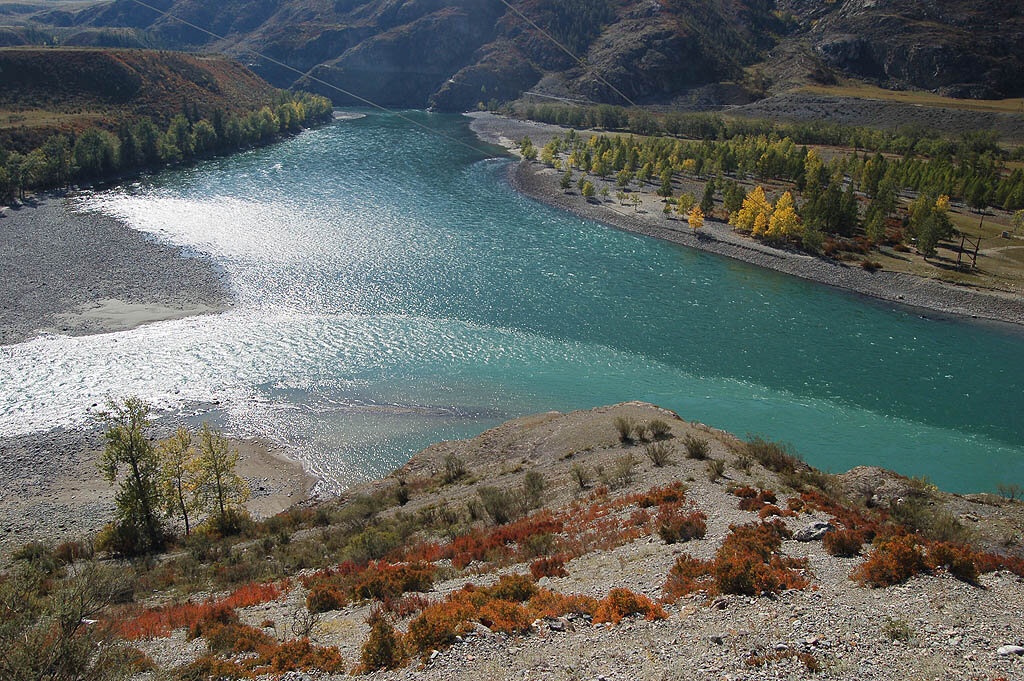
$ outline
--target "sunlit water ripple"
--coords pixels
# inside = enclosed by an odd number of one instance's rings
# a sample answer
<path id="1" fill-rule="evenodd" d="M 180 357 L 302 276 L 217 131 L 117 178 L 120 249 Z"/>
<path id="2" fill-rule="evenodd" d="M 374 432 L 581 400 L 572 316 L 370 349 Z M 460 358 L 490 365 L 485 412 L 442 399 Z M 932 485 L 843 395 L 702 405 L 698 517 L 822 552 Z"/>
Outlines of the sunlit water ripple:
<path id="1" fill-rule="evenodd" d="M 227 313 L 150 325 L 126 332 L 79 338 L 47 337 L 0 349 L 0 435 L 83 424 L 91 406 L 110 394 L 138 393 L 166 410 L 219 400 L 229 430 L 286 441 L 331 487 L 388 471 L 430 441 L 471 435 L 513 416 L 544 410 L 583 408 L 630 399 L 650 400 L 690 418 L 742 434 L 756 432 L 791 441 L 814 464 L 836 471 L 860 464 L 878 464 L 930 478 L 951 490 L 974 491 L 1024 479 L 1022 334 L 1012 331 L 923 318 L 822 287 L 673 245 L 630 235 L 552 210 L 514 193 L 504 181 L 507 160 L 482 159 L 389 116 L 375 114 L 312 131 L 276 146 L 165 173 L 135 185 L 84 196 L 81 207 L 124 218 L 137 229 L 211 258 L 227 272 L 238 303 Z M 414 113 L 453 135 L 470 135 L 462 118 Z"/>

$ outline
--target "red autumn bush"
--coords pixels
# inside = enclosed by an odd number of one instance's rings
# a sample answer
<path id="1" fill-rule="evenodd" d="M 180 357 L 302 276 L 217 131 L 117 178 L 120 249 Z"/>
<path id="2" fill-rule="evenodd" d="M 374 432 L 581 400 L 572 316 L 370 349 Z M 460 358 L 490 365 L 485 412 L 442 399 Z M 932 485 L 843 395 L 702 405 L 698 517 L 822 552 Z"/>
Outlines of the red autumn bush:
<path id="1" fill-rule="evenodd" d="M 612 589 L 607 597 L 599 602 L 593 617 L 595 623 L 609 622 L 616 625 L 626 616 L 637 614 L 643 615 L 647 620 L 664 620 L 668 616 L 660 606 L 647 597 L 623 588 Z"/>
<path id="2" fill-rule="evenodd" d="M 397 597 L 408 591 L 426 592 L 432 587 L 435 569 L 431 564 L 421 562 L 397 565 L 393 565 L 383 561 L 370 564 L 359 576 L 358 580 L 352 587 L 352 595 L 355 599 L 366 600 L 373 598 L 380 600 Z"/>
<path id="3" fill-rule="evenodd" d="M 566 556 L 560 553 L 559 555 L 541 558 L 533 562 L 530 566 L 531 573 L 535 580 L 544 577 L 566 577 L 569 573 L 565 568 Z"/>
<path id="4" fill-rule="evenodd" d="M 706 534 L 706 514 L 696 510 L 686 511 L 679 502 L 662 506 L 657 518 L 658 533 L 662 540 L 669 544 L 703 538 Z"/>
<path id="5" fill-rule="evenodd" d="M 529 629 L 532 619 L 526 608 L 518 602 L 496 598 L 492 598 L 480 608 L 476 619 L 493 631 L 512 634 L 525 632 Z"/>
<path id="6" fill-rule="evenodd" d="M 403 619 L 423 610 L 430 605 L 430 600 L 422 595 L 413 593 L 405 595 L 399 598 L 390 598 L 383 600 L 381 606 L 383 610 L 393 615 L 399 619 Z"/>
<path id="7" fill-rule="evenodd" d="M 860 531 L 847 529 L 837 529 L 826 533 L 823 538 L 823 546 L 826 552 L 833 556 L 842 557 L 849 557 L 858 555 L 864 542 L 862 533 Z"/>
<path id="8" fill-rule="evenodd" d="M 873 551 L 868 557 L 851 575 L 854 580 L 864 585 L 875 587 L 886 587 L 904 582 L 915 575 L 928 570 L 922 550 L 913 538 L 907 535 L 896 535 L 877 540 Z"/>
<path id="9" fill-rule="evenodd" d="M 792 497 L 787 500 L 787 508 L 795 512 L 800 512 L 805 507 L 805 502 L 801 498 L 797 497 Z"/>
<path id="10" fill-rule="evenodd" d="M 663 588 L 665 599 L 671 601 L 687 593 L 704 590 L 712 594 L 728 593 L 752 596 L 779 592 L 783 590 L 805 588 L 810 582 L 800 571 L 806 568 L 806 561 L 780 555 L 781 540 L 791 535 L 779 521 L 733 526 L 712 561 L 701 561 L 688 556 L 681 556 L 671 570 Z"/>
<path id="11" fill-rule="evenodd" d="M 668 486 L 659 488 L 655 487 L 642 494 L 634 495 L 628 499 L 642 508 L 647 508 L 655 506 L 661 506 L 667 504 L 681 502 L 685 499 L 686 488 L 684 484 L 678 481 Z"/>

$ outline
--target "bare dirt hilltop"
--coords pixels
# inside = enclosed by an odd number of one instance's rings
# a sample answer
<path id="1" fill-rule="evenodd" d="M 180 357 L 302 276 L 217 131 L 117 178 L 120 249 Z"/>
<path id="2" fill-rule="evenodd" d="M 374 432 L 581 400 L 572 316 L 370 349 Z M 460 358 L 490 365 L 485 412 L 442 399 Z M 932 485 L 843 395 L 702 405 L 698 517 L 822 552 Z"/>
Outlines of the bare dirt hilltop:
<path id="1" fill-rule="evenodd" d="M 1007 679 L 1024 677 L 1024 576 L 1019 540 L 1024 508 L 1020 503 L 990 496 L 957 497 L 879 469 L 860 468 L 838 477 L 818 473 L 770 441 L 743 441 L 649 404 L 632 402 L 583 412 L 542 414 L 516 419 L 470 440 L 434 444 L 387 478 L 351 490 L 344 498 L 279 517 L 269 529 L 288 540 L 241 542 L 229 553 L 234 574 L 294 576 L 262 598 L 238 591 L 230 598 L 246 634 L 233 644 L 223 636 L 188 640 L 183 629 L 138 636 L 134 643 L 162 670 L 179 669 L 172 678 L 203 678 L 204 669 L 232 675 L 278 659 L 288 640 L 308 633 L 317 663 L 333 670 L 324 675 L 313 666 L 286 678 L 341 678 L 360 664 L 395 668 L 373 676 L 382 679 Z M 368 648 L 368 616 L 373 609 L 386 618 Z"/>

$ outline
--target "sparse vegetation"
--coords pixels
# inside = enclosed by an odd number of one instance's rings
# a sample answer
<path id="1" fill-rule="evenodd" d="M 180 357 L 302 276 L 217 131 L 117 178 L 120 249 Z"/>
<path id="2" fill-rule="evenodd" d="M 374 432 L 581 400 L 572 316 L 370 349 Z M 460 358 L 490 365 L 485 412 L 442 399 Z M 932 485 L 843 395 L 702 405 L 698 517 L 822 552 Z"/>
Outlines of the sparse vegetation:
<path id="1" fill-rule="evenodd" d="M 636 426 L 636 421 L 632 417 L 624 416 L 619 416 L 614 421 L 614 425 L 619 437 L 620 442 L 630 445 L 633 441 L 633 436 Z"/>
<path id="2" fill-rule="evenodd" d="M 718 459 L 709 459 L 706 463 L 706 468 L 708 479 L 712 482 L 716 482 L 724 476 L 725 470 L 725 461 Z"/>
<path id="3" fill-rule="evenodd" d="M 704 460 L 708 458 L 710 450 L 710 446 L 707 440 L 691 434 L 687 434 L 683 439 L 683 444 L 686 451 L 686 459 Z"/>
<path id="4" fill-rule="evenodd" d="M 671 463 L 672 456 L 674 452 L 674 448 L 664 442 L 656 442 L 645 446 L 645 454 L 651 461 L 655 467 L 663 467 Z"/>

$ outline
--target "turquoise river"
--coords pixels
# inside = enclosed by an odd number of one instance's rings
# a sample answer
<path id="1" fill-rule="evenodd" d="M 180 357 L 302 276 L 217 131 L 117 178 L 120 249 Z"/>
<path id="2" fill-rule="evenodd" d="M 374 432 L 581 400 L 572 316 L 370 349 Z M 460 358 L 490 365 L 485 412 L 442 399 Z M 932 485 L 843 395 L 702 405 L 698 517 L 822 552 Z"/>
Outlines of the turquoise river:
<path id="1" fill-rule="evenodd" d="M 575 218 L 517 194 L 506 182 L 508 159 L 484 157 L 390 115 L 374 114 L 311 131 L 274 146 L 151 176 L 138 183 L 80 197 L 81 207 L 122 217 L 137 229 L 210 258 L 227 273 L 237 303 L 226 313 L 152 324 L 131 331 L 79 338 L 47 337 L 0 349 L 0 436 L 83 424 L 90 405 L 109 395 L 137 393 L 168 410 L 213 403 L 215 418 L 233 433 L 270 437 L 289 444 L 329 488 L 390 471 L 429 442 L 473 435 L 512 417 L 538 411 L 579 409 L 637 398 L 742 436 L 752 432 L 791 442 L 807 461 L 832 472 L 870 463 L 929 478 L 950 491 L 993 490 L 999 482 L 1024 484 L 1024 333 L 1014 329 L 928 318 L 825 287 Z M 476 143 L 464 117 L 409 113 L 449 134 Z"/>

